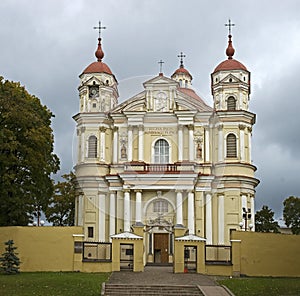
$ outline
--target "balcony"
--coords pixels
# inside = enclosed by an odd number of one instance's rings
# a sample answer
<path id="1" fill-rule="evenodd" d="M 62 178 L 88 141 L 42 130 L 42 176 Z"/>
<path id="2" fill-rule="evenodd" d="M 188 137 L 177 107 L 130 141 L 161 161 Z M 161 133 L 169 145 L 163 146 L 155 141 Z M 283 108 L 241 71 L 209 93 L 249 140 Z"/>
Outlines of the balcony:
<path id="1" fill-rule="evenodd" d="M 195 171 L 195 164 L 190 162 L 183 162 L 171 164 L 149 164 L 142 162 L 131 162 L 129 163 L 125 163 L 124 166 L 124 172 L 129 173 L 136 173 L 140 174 L 147 173 L 162 173 L 169 174 L 190 173 L 194 173 Z"/>

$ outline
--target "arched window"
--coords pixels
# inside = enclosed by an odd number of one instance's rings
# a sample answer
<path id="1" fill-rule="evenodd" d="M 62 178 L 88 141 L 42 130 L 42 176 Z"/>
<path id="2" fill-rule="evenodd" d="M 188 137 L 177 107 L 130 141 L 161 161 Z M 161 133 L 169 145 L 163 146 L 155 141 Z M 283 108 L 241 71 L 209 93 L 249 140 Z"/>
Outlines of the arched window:
<path id="1" fill-rule="evenodd" d="M 164 213 L 168 212 L 168 202 L 165 200 L 160 199 L 153 202 L 153 212 Z"/>
<path id="2" fill-rule="evenodd" d="M 236 110 L 236 101 L 234 97 L 232 96 L 230 96 L 227 100 L 227 110 Z"/>
<path id="3" fill-rule="evenodd" d="M 88 142 L 88 158 L 96 158 L 97 156 L 97 137 L 93 135 L 89 137 Z"/>
<path id="4" fill-rule="evenodd" d="M 161 139 L 157 141 L 154 146 L 154 162 L 157 163 L 169 163 L 169 145 L 167 141 L 163 139 Z"/>
<path id="5" fill-rule="evenodd" d="M 231 158 L 235 158 L 237 157 L 237 153 L 236 136 L 234 134 L 230 133 L 227 137 L 226 142 L 226 157 Z"/>

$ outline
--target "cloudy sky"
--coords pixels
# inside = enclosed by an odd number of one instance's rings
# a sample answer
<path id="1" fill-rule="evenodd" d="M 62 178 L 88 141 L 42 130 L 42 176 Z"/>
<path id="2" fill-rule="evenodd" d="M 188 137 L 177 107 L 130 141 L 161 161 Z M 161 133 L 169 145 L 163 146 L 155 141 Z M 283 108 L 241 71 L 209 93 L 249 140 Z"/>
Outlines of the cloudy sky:
<path id="1" fill-rule="evenodd" d="M 74 143 L 74 133 L 75 125 L 71 117 L 78 112 L 78 93 L 79 75 L 85 67 L 95 60 L 94 53 L 97 44 L 98 32 L 92 28 L 101 20 L 106 29 L 102 34 L 102 43 L 105 54 L 104 62 L 108 64 L 119 81 L 121 101 L 141 90 L 141 82 L 157 75 L 159 71 L 158 60 L 164 60 L 163 73 L 169 77 L 179 65 L 177 56 L 182 50 L 186 55 L 185 66 L 193 76 L 193 87 L 208 104 L 213 105 L 210 90 L 210 73 L 225 57 L 228 31 L 224 25 L 230 17 L 236 25 L 233 29 L 233 44 L 236 50 L 235 58 L 243 63 L 251 71 L 252 87 L 250 110 L 257 114 L 257 122 L 253 131 L 253 162 L 258 168 L 256 176 L 262 181 L 257 189 L 256 206 L 257 211 L 265 204 L 275 211 L 277 220 L 282 216 L 282 201 L 290 195 L 300 196 L 300 131 L 300 82 L 300 0 L 286 0 L 219 1 L 189 0 L 182 1 L 168 0 L 104 0 L 0 0 L 0 75 L 7 79 L 21 82 L 31 94 L 38 96 L 41 100 L 55 115 L 53 126 L 55 138 L 55 151 L 61 159 L 61 174 L 69 172 L 73 165 L 72 147 Z"/>

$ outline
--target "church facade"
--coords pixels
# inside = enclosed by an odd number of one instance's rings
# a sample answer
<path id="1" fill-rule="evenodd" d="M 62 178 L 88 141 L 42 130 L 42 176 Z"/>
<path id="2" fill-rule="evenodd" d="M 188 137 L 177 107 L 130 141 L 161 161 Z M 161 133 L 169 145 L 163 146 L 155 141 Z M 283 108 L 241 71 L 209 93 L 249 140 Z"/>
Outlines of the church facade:
<path id="1" fill-rule="evenodd" d="M 254 176 L 256 168 L 251 161 L 251 147 L 252 127 L 255 123 L 255 115 L 249 111 L 250 89 L 250 73 L 244 65 L 233 58 L 234 50 L 230 35 L 226 52 L 227 58 L 216 67 L 211 75 L 211 87 L 214 104 L 210 107 L 196 93 L 192 87 L 192 76 L 184 66 L 182 53 L 179 68 L 168 78 L 162 73 L 143 83 L 144 91 L 120 103 L 118 101 L 118 83 L 115 76 L 107 65 L 102 61 L 104 56 L 100 39 L 95 53 L 97 60 L 89 65 L 80 75 L 79 96 L 79 113 L 73 117 L 76 122 L 77 138 L 77 159 L 75 167 L 79 194 L 76 201 L 76 226 L 83 226 L 85 241 L 110 242 L 112 238 L 133 235 L 133 227 L 143 228 L 144 262 L 171 263 L 174 250 L 174 229 L 184 229 L 185 235 L 192 239 L 205 240 L 206 245 L 230 245 L 230 231 L 239 229 L 254 231 L 254 211 L 255 189 L 259 182 Z"/>

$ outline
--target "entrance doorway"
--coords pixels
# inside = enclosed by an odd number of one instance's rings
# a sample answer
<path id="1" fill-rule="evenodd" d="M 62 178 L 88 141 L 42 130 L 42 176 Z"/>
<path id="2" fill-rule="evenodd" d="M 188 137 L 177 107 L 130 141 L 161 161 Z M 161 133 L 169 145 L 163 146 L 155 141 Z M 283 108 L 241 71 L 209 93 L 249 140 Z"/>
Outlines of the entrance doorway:
<path id="1" fill-rule="evenodd" d="M 167 233 L 154 233 L 154 263 L 169 263 L 169 234 Z"/>
<path id="2" fill-rule="evenodd" d="M 196 272 L 197 270 L 197 246 L 184 246 L 184 265 L 185 272 Z"/>

